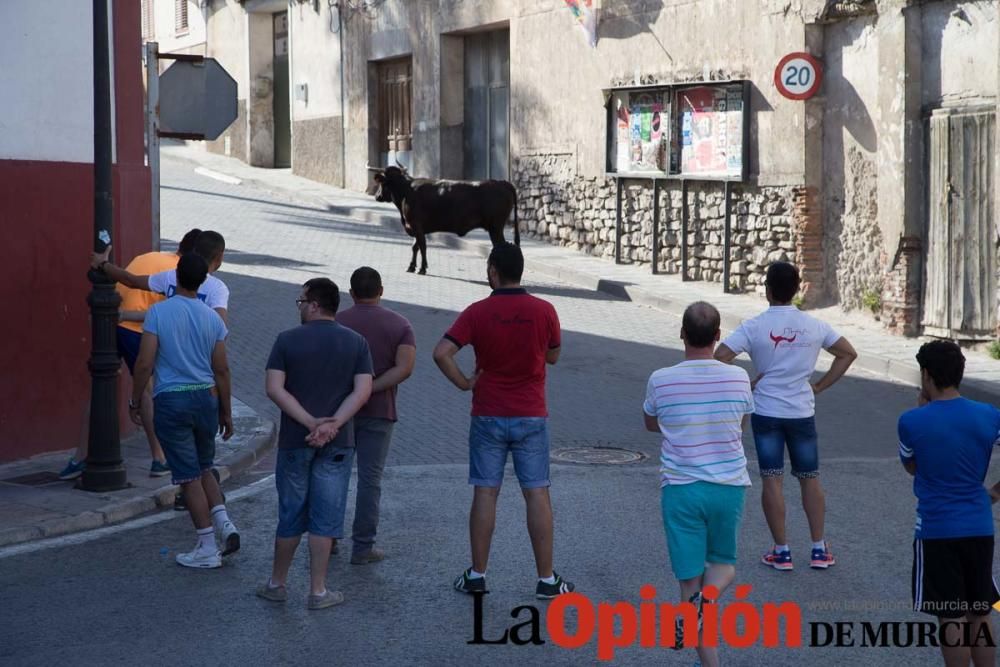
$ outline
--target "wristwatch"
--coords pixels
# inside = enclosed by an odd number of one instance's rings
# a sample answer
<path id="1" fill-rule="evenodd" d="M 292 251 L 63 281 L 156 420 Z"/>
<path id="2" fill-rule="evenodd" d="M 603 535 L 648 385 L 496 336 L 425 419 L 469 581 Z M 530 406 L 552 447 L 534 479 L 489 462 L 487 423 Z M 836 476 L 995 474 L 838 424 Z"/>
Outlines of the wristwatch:
<path id="1" fill-rule="evenodd" d="M 134 400 L 130 398 L 128 402 L 128 408 L 131 410 L 136 410 L 140 409 L 140 405 L 135 402 L 134 401 Z"/>
<path id="2" fill-rule="evenodd" d="M 109 260 L 103 260 L 98 266 L 97 270 L 102 273 L 104 273 L 104 269 L 105 265 L 109 263 Z"/>

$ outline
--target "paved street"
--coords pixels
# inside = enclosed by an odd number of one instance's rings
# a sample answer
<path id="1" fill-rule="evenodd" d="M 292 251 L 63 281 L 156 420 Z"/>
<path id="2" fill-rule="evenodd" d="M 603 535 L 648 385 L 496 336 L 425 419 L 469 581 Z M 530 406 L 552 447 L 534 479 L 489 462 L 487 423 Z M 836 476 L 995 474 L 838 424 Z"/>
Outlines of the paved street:
<path id="1" fill-rule="evenodd" d="M 92 664 L 355 664 L 589 664 L 597 661 L 594 641 L 575 651 L 554 647 L 543 627 L 544 646 L 472 646 L 472 602 L 449 589 L 450 582 L 467 563 L 466 516 L 469 495 L 465 467 L 469 396 L 456 391 L 436 370 L 429 352 L 463 307 L 487 295 L 484 259 L 468 251 L 429 247 L 429 276 L 407 274 L 410 240 L 402 233 L 352 218 L 348 209 L 331 210 L 282 198 L 247 185 L 231 185 L 196 174 L 190 162 L 163 160 L 163 237 L 175 242 L 190 227 L 219 230 L 227 239 L 226 261 L 219 275 L 231 288 L 229 344 L 235 395 L 265 416 L 278 417 L 263 391 L 263 365 L 276 334 L 298 323 L 294 300 L 305 279 L 330 275 L 346 294 L 351 270 L 365 263 L 382 272 L 387 304 L 410 319 L 417 334 L 418 366 L 399 394 L 399 418 L 384 484 L 380 541 L 389 555 L 384 563 L 357 568 L 343 554 L 330 565 L 330 584 L 346 592 L 347 604 L 321 613 L 305 611 L 306 562 L 304 550 L 293 569 L 289 604 L 282 608 L 254 598 L 252 588 L 268 574 L 277 498 L 261 465 L 240 482 L 262 481 L 231 502 L 231 513 L 244 532 L 244 548 L 219 572 L 190 572 L 173 565 L 174 552 L 190 547 L 191 527 L 184 516 L 109 532 L 96 540 L 0 557 L 0 601 L 3 617 L 0 663 L 13 665 Z M 654 584 L 662 601 L 673 601 L 677 587 L 668 569 L 658 502 L 657 437 L 642 429 L 641 402 L 650 371 L 679 361 L 679 319 L 662 312 L 528 273 L 524 280 L 530 291 L 554 302 L 564 328 L 563 355 L 548 377 L 553 447 L 610 446 L 642 452 L 648 459 L 633 466 L 553 465 L 557 568 L 594 600 L 638 602 L 640 585 Z M 798 600 L 805 621 L 925 620 L 907 609 L 914 501 L 909 480 L 896 461 L 895 417 L 915 401 L 914 389 L 854 371 L 818 401 L 818 422 L 828 505 L 828 534 L 840 564 L 828 572 L 777 573 L 756 563 L 769 544 L 755 474 L 742 529 L 737 581 L 753 585 L 750 602 Z M 510 609 L 533 603 L 533 567 L 523 519 L 523 504 L 510 477 L 502 495 L 484 615 L 487 638 L 496 638 L 512 621 Z M 935 648 L 775 649 L 723 649 L 728 664 L 909 665 L 938 664 Z M 694 664 L 695 653 L 633 647 L 617 653 L 620 664 Z M 801 560 L 809 541 L 796 489 L 787 488 L 791 546 Z M 880 606 L 880 610 L 837 610 L 837 605 Z M 472 353 L 463 350 L 459 359 L 468 368 Z"/>

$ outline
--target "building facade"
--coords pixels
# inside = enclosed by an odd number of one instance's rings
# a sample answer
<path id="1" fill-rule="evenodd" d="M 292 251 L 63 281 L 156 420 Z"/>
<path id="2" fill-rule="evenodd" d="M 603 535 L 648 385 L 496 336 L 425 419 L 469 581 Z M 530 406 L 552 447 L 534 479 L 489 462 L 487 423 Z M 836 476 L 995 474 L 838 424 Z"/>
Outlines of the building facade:
<path id="1" fill-rule="evenodd" d="M 369 185 L 367 165 L 405 164 L 416 176 L 453 178 L 507 178 L 519 187 L 519 217 L 527 234 L 591 254 L 727 285 L 726 289 L 762 292 L 763 273 L 770 262 L 786 258 L 803 268 L 805 303 L 871 311 L 893 330 L 978 340 L 997 334 L 998 256 L 996 209 L 1000 188 L 1000 137 L 996 129 L 1000 83 L 1000 10 L 995 0 L 807 0 L 593 1 L 597 30 L 588 36 L 568 5 L 590 5 L 562 0 L 340 0 L 336 1 L 214 0 L 208 8 L 208 51 L 240 76 L 241 120 L 213 147 L 261 166 L 285 166 L 309 178 L 360 190 Z M 781 95 L 774 74 L 784 55 L 804 51 L 817 59 L 823 84 L 806 100 Z"/>
<path id="2" fill-rule="evenodd" d="M 0 222 L 9 238 L 7 258 L 0 272 L 0 300 L 8 309 L 0 350 L 3 380 L 0 384 L 0 462 L 75 446 L 85 431 L 91 383 L 87 367 L 91 336 L 87 299 L 91 286 L 87 278 L 87 258 L 94 245 L 93 95 L 92 4 L 71 0 L 56 0 L 46 3 L 0 3 L 0 24 L 13 27 L 0 47 L 5 66 L 0 74 L 4 103 L 0 105 Z M 151 249 L 150 182 L 143 146 L 143 99 L 139 3 L 109 2 L 112 8 L 113 136 L 114 253 L 116 258 L 128 258 Z"/>

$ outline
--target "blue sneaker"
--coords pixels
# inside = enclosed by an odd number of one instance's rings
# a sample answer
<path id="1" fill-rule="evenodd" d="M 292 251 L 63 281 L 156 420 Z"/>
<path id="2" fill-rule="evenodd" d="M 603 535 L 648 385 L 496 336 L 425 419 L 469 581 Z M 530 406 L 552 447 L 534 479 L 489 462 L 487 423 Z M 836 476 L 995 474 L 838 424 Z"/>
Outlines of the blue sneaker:
<path id="1" fill-rule="evenodd" d="M 150 468 L 149 477 L 161 477 L 167 475 L 171 472 L 169 467 L 166 464 L 156 460 L 153 460 Z"/>
<path id="2" fill-rule="evenodd" d="M 773 549 L 762 556 L 761 563 L 782 571 L 788 571 L 793 569 L 793 565 L 790 550 L 778 552 Z"/>
<path id="3" fill-rule="evenodd" d="M 86 468 L 86 461 L 76 461 L 71 457 L 67 465 L 58 475 L 59 479 L 66 481 L 78 478 Z"/>
<path id="4" fill-rule="evenodd" d="M 824 542 L 824 549 L 813 548 L 811 552 L 811 558 L 810 567 L 814 569 L 826 569 L 831 566 L 835 565 L 836 562 L 833 556 L 830 552 L 828 543 Z"/>

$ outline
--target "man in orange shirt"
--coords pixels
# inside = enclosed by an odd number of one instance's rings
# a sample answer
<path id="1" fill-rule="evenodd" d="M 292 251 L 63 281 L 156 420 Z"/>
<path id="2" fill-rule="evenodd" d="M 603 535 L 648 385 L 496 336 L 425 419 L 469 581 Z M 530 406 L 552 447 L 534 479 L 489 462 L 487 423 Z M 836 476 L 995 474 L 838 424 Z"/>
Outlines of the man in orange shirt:
<path id="1" fill-rule="evenodd" d="M 119 356 L 123 358 L 132 374 L 142 336 L 143 318 L 152 305 L 165 299 L 164 295 L 146 290 L 129 288 L 119 283 L 116 287 L 121 297 L 120 314 L 117 330 L 117 343 Z M 160 252 L 149 252 L 136 257 L 127 265 L 127 271 L 136 275 L 150 275 L 176 268 L 179 258 L 186 253 L 192 252 L 201 230 L 192 228 L 181 240 L 176 253 Z M 152 459 L 150 477 L 160 477 L 169 474 L 170 470 L 165 461 L 165 456 L 153 429 L 153 407 L 151 389 L 148 385 L 143 392 L 140 408 L 141 422 L 149 443 Z M 86 467 L 87 441 L 84 440 L 59 476 L 62 480 L 70 480 L 80 476 Z"/>

